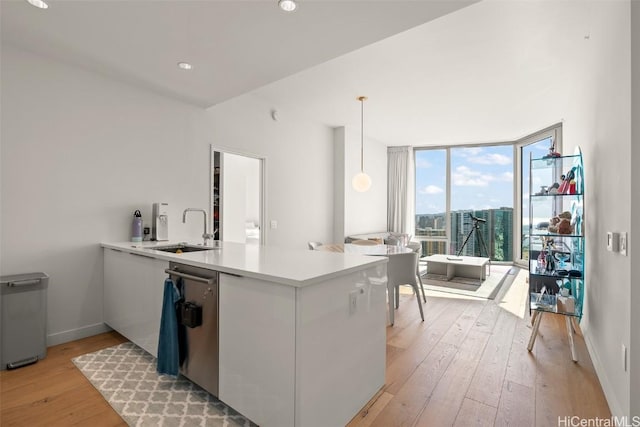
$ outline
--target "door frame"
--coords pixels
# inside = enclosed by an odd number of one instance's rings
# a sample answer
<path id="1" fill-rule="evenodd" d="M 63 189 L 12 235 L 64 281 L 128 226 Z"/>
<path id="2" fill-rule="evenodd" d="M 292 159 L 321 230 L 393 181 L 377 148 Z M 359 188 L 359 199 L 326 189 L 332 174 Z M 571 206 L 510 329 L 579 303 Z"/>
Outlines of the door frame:
<path id="1" fill-rule="evenodd" d="M 260 237 L 259 244 L 264 246 L 267 242 L 267 228 L 265 223 L 266 215 L 266 172 L 267 158 L 253 153 L 249 153 L 233 149 L 224 148 L 210 144 L 210 153 L 209 176 L 210 180 L 209 191 L 209 212 L 211 212 L 210 225 L 210 229 L 213 230 L 214 218 L 213 220 L 214 199 L 213 195 L 214 185 L 214 157 L 216 152 L 236 155 L 256 159 L 259 161 L 260 168 L 259 173 L 260 182 L 259 189 L 259 217 Z M 223 236 L 222 230 L 223 224 L 222 212 L 220 212 L 220 228 L 219 235 L 221 241 Z M 219 185 L 222 189 L 222 172 L 221 172 Z M 225 197 L 221 193 L 220 198 Z"/>

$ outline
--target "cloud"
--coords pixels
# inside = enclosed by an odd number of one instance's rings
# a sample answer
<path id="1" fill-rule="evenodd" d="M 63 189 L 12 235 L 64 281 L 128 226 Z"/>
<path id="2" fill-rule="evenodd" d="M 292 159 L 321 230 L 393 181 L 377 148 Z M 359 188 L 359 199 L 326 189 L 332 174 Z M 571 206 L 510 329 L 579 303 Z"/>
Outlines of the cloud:
<path id="1" fill-rule="evenodd" d="M 419 169 L 426 169 L 431 167 L 433 165 L 427 160 L 422 158 L 418 158 L 416 161 L 415 167 Z"/>
<path id="2" fill-rule="evenodd" d="M 476 156 L 480 154 L 483 150 L 483 148 L 481 147 L 468 147 L 460 150 L 455 150 L 455 152 L 458 152 L 461 156 L 465 157 Z"/>
<path id="3" fill-rule="evenodd" d="M 535 143 L 531 146 L 535 149 L 541 151 L 548 151 L 551 144 L 551 143 L 545 140 L 543 140 L 536 143 Z M 542 144 L 543 141 L 547 142 L 546 144 Z"/>
<path id="4" fill-rule="evenodd" d="M 437 186 L 433 185 L 429 185 L 418 191 L 422 194 L 432 195 L 436 194 L 443 193 L 443 189 Z"/>
<path id="5" fill-rule="evenodd" d="M 469 157 L 468 160 L 471 163 L 489 165 L 507 165 L 512 163 L 512 159 L 510 157 L 497 153 L 492 154 L 488 154 L 481 156 Z"/>
<path id="6" fill-rule="evenodd" d="M 479 186 L 481 187 L 488 186 L 491 181 L 495 181 L 496 179 L 493 175 L 471 170 L 471 169 L 465 166 L 458 166 L 456 170 L 452 175 L 453 184 L 457 186 Z"/>
<path id="7" fill-rule="evenodd" d="M 513 173 L 511 172 L 505 172 L 500 175 L 500 179 L 503 181 L 509 182 L 513 182 Z"/>

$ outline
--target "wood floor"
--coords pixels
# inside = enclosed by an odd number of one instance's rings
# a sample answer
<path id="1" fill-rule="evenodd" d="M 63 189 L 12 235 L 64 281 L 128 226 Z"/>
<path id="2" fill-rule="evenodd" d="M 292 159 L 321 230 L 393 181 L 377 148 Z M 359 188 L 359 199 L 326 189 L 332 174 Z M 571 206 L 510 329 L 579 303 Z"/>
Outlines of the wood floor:
<path id="1" fill-rule="evenodd" d="M 46 358 L 33 365 L 10 371 L 0 371 L 0 427 L 17 426 L 126 426 L 126 424 L 73 364 L 71 358 L 128 341 L 116 332 L 111 332 L 48 348 Z"/>
<path id="2" fill-rule="evenodd" d="M 531 329 L 526 304 L 526 285 L 522 276 L 511 286 L 504 286 L 494 301 L 452 298 L 438 292 L 430 292 L 425 307 L 425 321 L 421 322 L 413 294 L 403 292 L 394 327 L 387 328 L 387 369 L 385 386 L 350 423 L 349 427 L 378 426 L 384 427 L 407 426 L 556 426 L 560 417 L 575 415 L 584 418 L 611 416 L 579 330 L 576 337 L 579 363 L 572 362 L 563 317 L 545 314 L 533 352 L 529 353 L 526 348 Z M 126 425 L 69 360 L 73 357 L 127 341 L 121 336 L 113 332 L 49 348 L 47 358 L 31 366 L 0 373 L 0 426 L 122 426 Z"/>
<path id="3" fill-rule="evenodd" d="M 475 300 L 446 297 L 444 293 L 429 292 L 425 309 L 425 321 L 421 322 L 412 293 L 401 295 L 400 309 L 396 311 L 394 326 L 387 328 L 386 385 L 350 423 L 347 427 L 388 426 L 558 426 L 558 417 L 575 416 L 588 419 L 597 417 L 608 419 L 611 415 L 579 329 L 575 337 L 579 363 L 572 362 L 564 316 L 544 314 L 533 352 L 526 351 L 531 329 L 527 300 L 526 270 L 510 275 L 494 300 Z"/>

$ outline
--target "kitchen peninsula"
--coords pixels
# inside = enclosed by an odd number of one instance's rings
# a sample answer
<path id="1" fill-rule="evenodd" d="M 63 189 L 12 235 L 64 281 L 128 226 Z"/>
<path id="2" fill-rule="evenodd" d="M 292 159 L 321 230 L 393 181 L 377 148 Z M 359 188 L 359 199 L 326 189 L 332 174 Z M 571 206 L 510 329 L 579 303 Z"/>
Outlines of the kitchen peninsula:
<path id="1" fill-rule="evenodd" d="M 219 272 L 218 305 L 219 359 L 219 399 L 261 426 L 311 426 L 346 425 L 385 383 L 386 318 L 386 258 L 221 242 L 219 248 L 194 252 L 172 253 L 159 250 L 169 242 L 102 243 L 104 250 L 104 322 L 156 357 L 162 302 L 163 284 L 170 262 Z"/>

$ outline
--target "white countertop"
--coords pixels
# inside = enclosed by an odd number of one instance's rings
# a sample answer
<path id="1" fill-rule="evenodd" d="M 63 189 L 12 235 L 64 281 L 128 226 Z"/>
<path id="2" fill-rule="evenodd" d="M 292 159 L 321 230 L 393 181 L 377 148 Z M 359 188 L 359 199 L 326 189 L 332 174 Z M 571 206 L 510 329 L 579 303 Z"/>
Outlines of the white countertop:
<path id="1" fill-rule="evenodd" d="M 386 263 L 388 258 L 380 256 L 369 256 L 267 246 L 251 245 L 229 242 L 219 242 L 222 248 L 210 250 L 177 254 L 155 250 L 154 247 L 165 246 L 184 242 L 116 242 L 114 243 L 101 243 L 102 247 L 145 256 L 162 260 L 171 261 L 237 275 L 298 287 L 310 285 L 376 265 Z"/>

